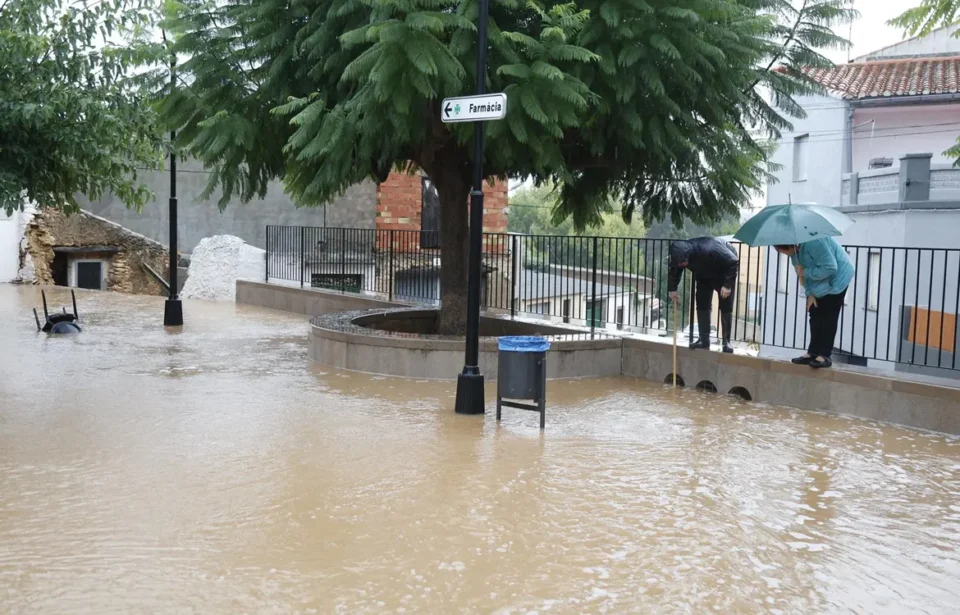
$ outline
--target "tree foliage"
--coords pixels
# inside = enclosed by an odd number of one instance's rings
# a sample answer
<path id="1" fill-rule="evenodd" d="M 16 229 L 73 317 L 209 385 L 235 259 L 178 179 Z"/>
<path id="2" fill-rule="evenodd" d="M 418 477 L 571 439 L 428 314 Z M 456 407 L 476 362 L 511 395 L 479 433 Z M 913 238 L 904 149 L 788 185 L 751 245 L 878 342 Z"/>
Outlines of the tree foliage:
<path id="1" fill-rule="evenodd" d="M 627 224 L 620 215 L 621 204 L 615 202 L 610 204 L 611 213 L 604 215 L 602 223 L 579 232 L 569 218 L 557 221 L 554 216 L 558 195 L 551 186 L 523 187 L 511 195 L 508 229 L 512 232 L 542 236 L 525 239 L 526 267 L 546 271 L 553 265 L 563 265 L 575 267 L 592 267 L 595 247 L 598 269 L 642 275 L 654 279 L 654 291 L 665 307 L 671 305 L 666 282 L 669 257 L 669 240 L 706 236 L 725 236 L 734 234 L 740 225 L 739 215 L 727 216 L 707 225 L 699 225 L 687 220 L 679 227 L 667 220 L 652 223 L 648 229 L 637 223 Z M 690 287 L 689 281 L 679 287 L 682 306 L 689 306 Z M 661 316 L 672 327 L 672 313 L 667 309 Z M 591 237 L 600 238 L 595 245 Z M 688 317 L 683 311 L 681 321 Z"/>
<path id="2" fill-rule="evenodd" d="M 902 28 L 907 36 L 924 36 L 939 28 L 952 26 L 960 22 L 960 0 L 921 0 L 919 5 L 908 10 L 890 21 L 889 25 Z"/>
<path id="3" fill-rule="evenodd" d="M 140 59 L 125 41 L 140 34 L 153 15 L 140 0 L 0 0 L 0 206 L 9 211 L 23 207 L 26 199 L 44 207 L 78 208 L 74 195 L 81 192 L 94 199 L 109 189 L 130 206 L 139 207 L 151 196 L 137 181 L 137 168 L 157 166 L 162 155 L 162 142 L 156 129 L 155 114 L 128 71 Z"/>
<path id="4" fill-rule="evenodd" d="M 602 215 L 602 222 L 584 229 L 577 229 L 570 218 L 558 219 L 555 215 L 558 199 L 556 187 L 546 184 L 538 186 L 524 186 L 510 194 L 508 222 L 508 231 L 517 233 L 565 236 L 632 237 L 645 237 L 645 228 L 639 221 L 625 222 L 620 214 L 621 204 L 614 201 L 607 206 L 611 213 Z"/>
<path id="5" fill-rule="evenodd" d="M 487 90 L 508 94 L 507 117 L 488 125 L 483 166 L 488 177 L 531 178 L 535 183 L 559 186 L 556 220 L 570 218 L 576 228 L 599 224 L 615 200 L 627 221 L 638 211 L 644 219 L 705 222 L 734 211 L 766 182 L 767 139 L 789 127 L 788 116 L 802 113 L 792 97 L 816 89 L 801 67 L 826 63 L 816 49 L 844 44 L 829 28 L 852 15 L 846 0 L 805 0 L 798 10 L 787 0 L 583 0 L 572 2 L 493 0 L 490 7 Z M 384 179 L 391 168 L 413 165 L 429 173 L 441 197 L 443 311 L 453 310 L 464 292 L 466 242 L 466 202 L 471 180 L 473 129 L 467 125 L 444 125 L 439 118 L 441 99 L 471 93 L 475 77 L 477 0 L 181 0 L 165 24 L 176 34 L 175 51 L 186 59 L 181 68 L 183 87 L 167 94 L 161 109 L 192 154 L 214 169 L 209 189 L 222 188 L 224 197 L 264 195 L 269 179 L 282 176 L 288 191 L 301 205 L 323 204 L 363 178 Z M 450 329 L 463 320 L 462 310 L 447 321 Z"/>

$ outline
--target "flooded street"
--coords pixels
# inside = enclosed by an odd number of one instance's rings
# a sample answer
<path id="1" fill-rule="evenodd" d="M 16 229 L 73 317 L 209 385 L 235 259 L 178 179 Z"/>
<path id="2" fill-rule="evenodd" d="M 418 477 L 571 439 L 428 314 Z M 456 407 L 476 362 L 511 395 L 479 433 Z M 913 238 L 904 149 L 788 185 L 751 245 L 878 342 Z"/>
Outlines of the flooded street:
<path id="1" fill-rule="evenodd" d="M 546 434 L 540 435 L 537 414 L 505 409 L 501 426 L 495 422 L 490 387 L 486 417 L 461 417 L 452 413 L 454 383 L 405 381 L 328 370 L 307 360 L 305 318 L 230 304 L 185 301 L 183 333 L 162 330 L 163 299 L 99 293 L 77 294 L 84 334 L 58 338 L 36 333 L 30 308 L 41 305 L 37 288 L 0 285 L 0 613 L 529 613 L 957 613 L 960 592 L 960 440 L 843 418 L 763 406 L 626 379 L 550 382 Z M 69 293 L 50 292 L 51 308 L 69 304 Z"/>

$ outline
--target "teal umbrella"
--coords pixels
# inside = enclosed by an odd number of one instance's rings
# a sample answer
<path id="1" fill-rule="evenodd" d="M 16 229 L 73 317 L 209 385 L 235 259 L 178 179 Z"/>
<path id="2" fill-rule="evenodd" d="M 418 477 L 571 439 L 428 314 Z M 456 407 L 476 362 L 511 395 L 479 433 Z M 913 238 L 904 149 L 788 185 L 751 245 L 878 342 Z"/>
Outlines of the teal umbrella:
<path id="1" fill-rule="evenodd" d="M 733 237 L 752 246 L 797 245 L 828 236 L 840 236 L 853 222 L 849 217 L 833 208 L 809 204 L 786 204 L 766 207 L 745 223 Z"/>

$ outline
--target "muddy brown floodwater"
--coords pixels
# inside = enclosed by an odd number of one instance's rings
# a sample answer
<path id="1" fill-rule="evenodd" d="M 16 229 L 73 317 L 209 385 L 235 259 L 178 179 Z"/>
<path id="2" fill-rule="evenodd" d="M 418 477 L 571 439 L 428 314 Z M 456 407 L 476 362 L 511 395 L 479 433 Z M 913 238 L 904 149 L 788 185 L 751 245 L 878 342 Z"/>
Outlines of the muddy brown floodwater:
<path id="1" fill-rule="evenodd" d="M 0 286 L 0 613 L 724 613 L 956 613 L 960 603 L 960 440 L 845 418 L 739 402 L 723 396 L 675 391 L 629 379 L 551 382 L 547 432 L 541 436 L 535 414 L 508 410 L 499 428 L 491 411 L 484 418 L 454 415 L 452 383 L 407 381 L 336 372 L 309 363 L 305 348 L 306 321 L 289 315 L 228 304 L 186 302 L 183 333 L 162 330 L 162 299 L 92 293 L 78 295 L 85 333 L 59 339 L 36 333 L 30 308 L 40 302 L 35 288 Z M 54 290 L 51 304 L 68 303 L 68 294 Z"/>

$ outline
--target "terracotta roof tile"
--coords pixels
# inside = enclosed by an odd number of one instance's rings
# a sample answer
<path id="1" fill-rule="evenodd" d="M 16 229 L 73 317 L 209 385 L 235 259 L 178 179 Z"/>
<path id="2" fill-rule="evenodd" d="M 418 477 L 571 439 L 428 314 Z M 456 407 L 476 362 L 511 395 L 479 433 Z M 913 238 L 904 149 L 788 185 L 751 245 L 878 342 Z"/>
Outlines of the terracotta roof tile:
<path id="1" fill-rule="evenodd" d="M 840 65 L 827 69 L 807 69 L 807 74 L 828 89 L 841 94 L 844 98 L 857 99 L 957 93 L 960 89 L 960 56 L 950 57 L 933 57 L 857 62 Z"/>

